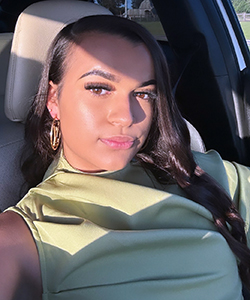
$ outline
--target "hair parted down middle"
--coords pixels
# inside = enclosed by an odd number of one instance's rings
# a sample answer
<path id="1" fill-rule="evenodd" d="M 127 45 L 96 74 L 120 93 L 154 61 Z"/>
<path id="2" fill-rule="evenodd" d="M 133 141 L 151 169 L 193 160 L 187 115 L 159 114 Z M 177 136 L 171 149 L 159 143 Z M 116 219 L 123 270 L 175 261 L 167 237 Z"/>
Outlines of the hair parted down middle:
<path id="1" fill-rule="evenodd" d="M 108 15 L 86 17 L 68 25 L 60 31 L 54 40 L 49 50 L 48 55 L 43 71 L 38 91 L 26 122 L 26 134 L 28 146 L 32 145 L 32 151 L 23 163 L 23 171 L 31 187 L 41 181 L 46 170 L 59 151 L 53 151 L 50 146 L 49 136 L 52 120 L 46 106 L 48 94 L 49 80 L 58 85 L 60 97 L 60 88 L 63 84 L 63 78 L 67 62 L 67 56 L 72 46 L 79 43 L 84 35 L 90 33 L 101 33 L 115 35 L 126 39 L 135 44 L 144 44 L 150 52 L 154 66 L 157 94 L 153 104 L 153 119 L 151 129 L 143 147 L 136 156 L 143 166 L 151 171 L 159 182 L 173 182 L 178 184 L 185 192 L 189 199 L 207 208 L 211 213 L 218 231 L 223 235 L 232 250 L 239 260 L 239 268 L 241 279 L 250 290 L 250 251 L 246 245 L 246 237 L 244 229 L 244 222 L 228 195 L 213 179 L 196 165 L 190 147 L 190 139 L 189 132 L 172 95 L 167 63 L 164 55 L 156 40 L 148 31 L 138 24 L 127 19 Z"/>

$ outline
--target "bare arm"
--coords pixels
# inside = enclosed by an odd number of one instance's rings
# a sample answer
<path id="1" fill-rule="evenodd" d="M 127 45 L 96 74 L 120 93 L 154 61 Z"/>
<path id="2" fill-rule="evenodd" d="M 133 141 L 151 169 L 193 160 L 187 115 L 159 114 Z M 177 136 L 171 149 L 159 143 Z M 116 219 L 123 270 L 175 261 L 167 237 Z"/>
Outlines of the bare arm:
<path id="1" fill-rule="evenodd" d="M 20 300 L 24 299 L 27 300 L 42 299 L 42 294 L 40 270 L 39 260 L 36 246 L 32 236 L 27 226 L 22 218 L 13 212 L 8 212 L 0 214 L 0 299 L 11 300 L 19 299 Z"/>

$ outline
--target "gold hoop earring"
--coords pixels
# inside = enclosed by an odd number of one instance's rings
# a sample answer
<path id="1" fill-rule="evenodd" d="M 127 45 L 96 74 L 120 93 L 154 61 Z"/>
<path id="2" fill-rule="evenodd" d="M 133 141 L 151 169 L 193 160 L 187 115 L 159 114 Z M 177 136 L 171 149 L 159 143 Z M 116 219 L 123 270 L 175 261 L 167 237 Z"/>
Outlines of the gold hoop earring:
<path id="1" fill-rule="evenodd" d="M 50 141 L 51 147 L 54 151 L 57 150 L 60 144 L 61 137 L 60 124 L 60 120 L 56 118 L 54 118 L 51 125 L 50 136 Z"/>

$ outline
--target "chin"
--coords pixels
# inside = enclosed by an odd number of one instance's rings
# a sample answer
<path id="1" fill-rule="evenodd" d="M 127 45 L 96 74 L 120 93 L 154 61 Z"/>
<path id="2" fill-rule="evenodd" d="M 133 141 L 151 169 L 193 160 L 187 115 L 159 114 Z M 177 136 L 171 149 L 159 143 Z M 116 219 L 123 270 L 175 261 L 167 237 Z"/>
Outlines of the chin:
<path id="1" fill-rule="evenodd" d="M 131 160 L 129 159 L 130 160 L 115 162 L 111 162 L 105 165 L 107 166 L 106 167 L 102 169 L 105 169 L 107 171 L 116 171 L 120 170 L 124 168 L 129 164 Z"/>

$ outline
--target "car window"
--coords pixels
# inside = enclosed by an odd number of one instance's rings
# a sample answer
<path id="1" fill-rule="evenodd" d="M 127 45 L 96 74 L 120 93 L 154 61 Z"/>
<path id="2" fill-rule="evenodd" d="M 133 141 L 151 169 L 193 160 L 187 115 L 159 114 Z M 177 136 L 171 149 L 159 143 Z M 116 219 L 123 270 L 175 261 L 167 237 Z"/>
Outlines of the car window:
<path id="1" fill-rule="evenodd" d="M 166 36 L 158 16 L 151 0 L 86 0 L 103 6 L 109 9 L 113 14 L 128 18 L 138 22 L 149 30 L 154 36 L 157 40 L 166 41 Z M 19 14 L 28 6 L 32 3 L 40 0 L 25 0 L 21 2 L 19 6 L 13 5 L 15 0 L 2 1 L 0 0 L 0 32 L 13 32 L 16 20 Z"/>
<path id="2" fill-rule="evenodd" d="M 223 16 L 223 18 L 226 24 L 228 31 L 230 35 L 235 52 L 238 61 L 239 69 L 241 70 L 245 69 L 246 65 L 245 61 L 239 42 L 232 25 L 228 15 L 224 6 L 222 0 L 217 0 L 217 3 Z M 240 2 L 238 0 L 236 1 Z M 233 5 L 233 0 L 232 3 Z"/>
<path id="3" fill-rule="evenodd" d="M 139 23 L 150 31 L 154 36 L 157 40 L 166 40 L 166 36 L 158 16 L 156 11 L 151 0 L 132 0 L 128 5 L 127 14 L 124 15 L 127 16 L 127 17 Z"/>
<path id="4" fill-rule="evenodd" d="M 237 15 L 239 21 L 243 32 L 246 39 L 247 44 L 250 50 L 250 1 L 246 0 L 231 0 L 233 6 Z"/>
<path id="5" fill-rule="evenodd" d="M 250 48 L 250 12 L 248 13 L 244 12 L 242 13 L 237 13 L 238 18 L 239 20 L 244 34 L 249 48 Z"/>
<path id="6" fill-rule="evenodd" d="M 156 11 L 151 0 L 105 0 L 95 0 L 95 3 L 99 4 L 107 8 L 114 14 L 131 19 L 139 23 L 150 31 L 154 36 L 158 40 L 162 41 L 166 40 L 166 36 L 158 16 Z"/>

